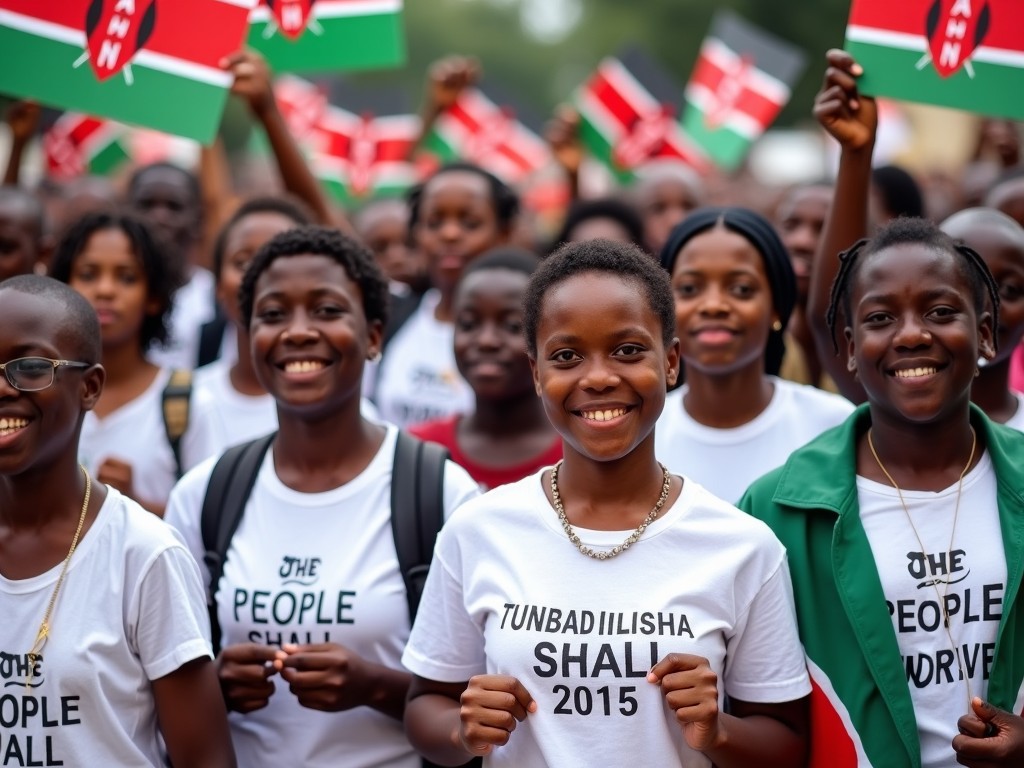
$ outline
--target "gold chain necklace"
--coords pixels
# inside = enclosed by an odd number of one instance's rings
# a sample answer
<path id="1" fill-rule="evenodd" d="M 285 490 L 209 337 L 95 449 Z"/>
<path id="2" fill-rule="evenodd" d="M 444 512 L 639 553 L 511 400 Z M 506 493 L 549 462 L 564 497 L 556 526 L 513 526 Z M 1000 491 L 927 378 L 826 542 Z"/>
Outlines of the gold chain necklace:
<path id="1" fill-rule="evenodd" d="M 971 712 L 972 690 L 971 682 L 963 667 L 961 657 L 952 633 L 946 598 L 949 588 L 950 571 L 947 575 L 944 590 L 940 593 L 937 583 L 932 579 L 932 585 L 936 593 L 943 618 L 943 624 L 961 675 L 965 681 L 967 690 L 967 712 Z M 946 555 L 946 568 L 950 567 L 952 549 L 954 541 L 961 498 L 963 481 L 973 462 L 977 443 L 975 430 L 971 426 L 972 445 L 969 457 L 959 477 L 952 529 Z M 872 432 L 870 428 L 867 435 L 869 448 L 874 459 L 889 482 L 896 489 L 902 507 L 918 542 L 922 553 L 926 551 L 921 537 L 914 523 L 900 487 L 882 463 L 873 444 Z"/>
<path id="2" fill-rule="evenodd" d="M 550 485 L 553 505 L 565 532 L 570 540 L 582 554 L 595 559 L 602 560 L 613 558 L 637 542 L 650 524 L 654 522 L 666 503 L 671 485 L 671 476 L 668 469 L 663 465 L 659 464 L 663 472 L 663 482 L 660 495 L 654 507 L 637 528 L 621 543 L 610 550 L 598 551 L 584 545 L 568 521 L 559 490 L 557 480 L 559 471 L 562 463 L 561 459 L 551 470 Z"/>
<path id="3" fill-rule="evenodd" d="M 80 464 L 81 470 L 85 477 L 86 486 L 77 528 L 68 553 L 63 562 L 62 568 L 52 593 L 34 643 L 27 655 L 29 666 L 25 687 L 30 689 L 33 676 L 33 670 L 50 633 L 50 620 L 57 598 L 82 532 L 91 496 L 91 478 L 85 467 Z"/>

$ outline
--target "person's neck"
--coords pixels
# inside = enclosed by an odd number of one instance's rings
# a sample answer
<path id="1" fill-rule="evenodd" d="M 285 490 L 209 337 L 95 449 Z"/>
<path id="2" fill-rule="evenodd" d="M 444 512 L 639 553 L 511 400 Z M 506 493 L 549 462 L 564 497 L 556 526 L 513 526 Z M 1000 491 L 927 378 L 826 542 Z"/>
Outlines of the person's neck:
<path id="1" fill-rule="evenodd" d="M 531 389 L 519 397 L 499 401 L 476 398 L 475 409 L 463 418 L 462 423 L 467 430 L 496 438 L 516 436 L 546 430 L 554 432 L 547 419 L 541 402 Z"/>
<path id="2" fill-rule="evenodd" d="M 759 358 L 756 362 L 736 371 L 720 375 L 711 374 L 698 370 L 692 366 L 687 367 L 686 383 L 687 389 L 682 402 L 687 412 L 696 422 L 708 427 L 722 429 L 734 428 L 749 423 L 767 408 L 773 396 L 774 386 L 770 378 L 763 374 L 763 361 Z"/>
<path id="3" fill-rule="evenodd" d="M 454 319 L 453 303 L 454 299 L 454 288 L 450 289 L 438 288 L 440 296 L 437 305 L 434 310 L 434 317 L 438 322 L 447 323 L 452 323 Z"/>
<path id="4" fill-rule="evenodd" d="M 871 464 L 880 465 L 902 489 L 934 490 L 946 487 L 961 475 L 971 454 L 972 444 L 975 448 L 972 462 L 977 462 L 983 451 L 981 436 L 975 435 L 970 423 L 968 406 L 966 402 L 962 411 L 939 421 L 924 424 L 908 422 L 904 419 L 872 409 L 871 438 L 868 448 L 874 447 L 874 454 L 867 458 L 862 453 L 862 459 L 868 463 L 863 473 L 870 477 L 875 472 Z"/>
<path id="5" fill-rule="evenodd" d="M 318 414 L 307 417 L 284 411 L 278 406 L 278 431 L 275 443 L 274 462 L 280 478 L 295 489 L 306 492 L 321 492 L 338 487 L 353 478 L 368 464 L 379 448 L 385 433 L 385 427 L 365 420 L 361 415 L 358 391 L 351 402 L 332 414 Z"/>
<path id="6" fill-rule="evenodd" d="M 578 453 L 566 441 L 563 463 L 558 475 L 559 492 L 565 506 L 584 510 L 596 520 L 622 517 L 622 511 L 637 505 L 639 499 L 653 503 L 657 500 L 664 477 L 664 472 L 654 455 L 654 441 L 652 433 L 631 452 L 618 460 L 602 462 L 595 461 Z M 611 530 L 630 527 L 627 523 L 622 525 L 613 524 L 601 526 Z"/>
<path id="7" fill-rule="evenodd" d="M 137 342 L 114 346 L 104 346 L 102 352 L 102 364 L 106 374 L 106 386 L 114 386 L 129 381 L 140 374 L 140 370 L 157 368 L 147 360 Z"/>
<path id="8" fill-rule="evenodd" d="M 818 356 L 811 327 L 807 321 L 805 306 L 797 305 L 794 310 L 785 328 L 789 336 L 798 343 L 808 370 L 810 382 L 816 386 L 820 384 L 823 372 Z"/>
<path id="9" fill-rule="evenodd" d="M 0 524 L 14 531 L 21 530 L 43 529 L 51 524 L 69 521 L 77 523 L 85 491 L 85 479 L 74 451 L 56 461 L 16 476 L 0 476 Z M 94 493 L 98 484 L 93 480 Z"/>
<path id="10" fill-rule="evenodd" d="M 237 357 L 229 372 L 230 381 L 234 389 L 244 395 L 256 397 L 267 393 L 256 376 L 251 355 L 250 338 L 248 332 L 241 328 L 237 328 Z"/>
<path id="11" fill-rule="evenodd" d="M 1000 423 L 1004 423 L 1015 415 L 1018 407 L 1018 401 L 1009 386 L 1010 372 L 1010 358 L 982 367 L 978 376 L 973 383 L 971 393 L 971 399 L 977 405 L 991 418 Z"/>

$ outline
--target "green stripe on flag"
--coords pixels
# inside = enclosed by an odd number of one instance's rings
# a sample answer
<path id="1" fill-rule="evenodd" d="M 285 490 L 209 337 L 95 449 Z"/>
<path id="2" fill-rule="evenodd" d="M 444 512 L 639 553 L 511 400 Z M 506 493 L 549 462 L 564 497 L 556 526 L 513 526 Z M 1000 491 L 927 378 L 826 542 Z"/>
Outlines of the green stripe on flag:
<path id="1" fill-rule="evenodd" d="M 317 34 L 309 26 L 297 41 L 291 41 L 273 26 L 268 29 L 268 21 L 254 21 L 250 27 L 248 45 L 260 51 L 267 59 L 271 67 L 278 72 L 308 72 L 342 70 L 357 70 L 398 67 L 405 63 L 405 48 L 400 12 L 364 15 L 316 18 L 323 34 Z"/>
<path id="2" fill-rule="evenodd" d="M 421 144 L 420 148 L 427 153 L 435 156 L 442 162 L 450 162 L 460 160 L 460 155 L 458 149 L 453 142 L 448 140 L 442 136 L 440 132 L 436 129 L 430 131 Z"/>
<path id="3" fill-rule="evenodd" d="M 930 62 L 920 69 L 915 68 L 927 51 L 898 48 L 861 41 L 847 40 L 845 48 L 865 70 L 858 82 L 859 89 L 866 94 L 885 96 L 901 100 L 928 103 L 970 111 L 989 116 L 1024 120 L 1024 99 L 1019 97 L 1024 91 L 1024 68 L 972 59 L 970 63 L 974 73 L 973 79 L 964 67 L 948 78 L 941 78 Z"/>
<path id="4" fill-rule="evenodd" d="M 82 48 L 0 25 L 0 47 L 6 64 L 0 67 L 0 92 L 33 99 L 66 109 L 109 117 L 120 121 L 142 125 L 209 144 L 215 137 L 227 96 L 227 90 L 220 86 L 132 64 L 133 85 L 127 85 L 122 72 L 102 83 L 96 79 L 87 62 L 75 69 L 72 65 L 83 53 Z"/>
<path id="5" fill-rule="evenodd" d="M 687 101 L 685 113 L 681 122 L 684 129 L 694 143 L 700 146 L 715 163 L 726 170 L 733 170 L 741 164 L 751 144 L 750 139 L 725 126 L 714 128 L 709 127 L 706 122 L 704 112 L 691 101 Z"/>
<path id="6" fill-rule="evenodd" d="M 627 184 L 635 179 L 635 174 L 630 171 L 622 169 L 613 159 L 613 145 L 594 123 L 588 119 L 585 113 L 581 111 L 581 119 L 579 133 L 581 141 L 593 157 L 606 166 L 620 183 Z"/>
<path id="7" fill-rule="evenodd" d="M 120 165 L 131 158 L 121 142 L 116 138 L 103 146 L 92 156 L 88 160 L 88 169 L 90 173 L 98 175 L 108 175 L 115 171 Z"/>

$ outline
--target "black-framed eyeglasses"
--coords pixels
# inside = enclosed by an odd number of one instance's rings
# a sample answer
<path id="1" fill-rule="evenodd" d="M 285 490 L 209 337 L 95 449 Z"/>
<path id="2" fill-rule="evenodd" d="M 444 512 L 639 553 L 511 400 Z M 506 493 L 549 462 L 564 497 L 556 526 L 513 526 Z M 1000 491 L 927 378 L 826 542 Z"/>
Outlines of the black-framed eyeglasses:
<path id="1" fill-rule="evenodd" d="M 89 363 L 52 359 L 41 357 L 23 357 L 0 364 L 0 369 L 5 375 L 7 380 L 13 388 L 25 392 L 34 392 L 43 390 L 54 384 L 55 372 L 58 367 L 85 368 L 92 367 Z"/>

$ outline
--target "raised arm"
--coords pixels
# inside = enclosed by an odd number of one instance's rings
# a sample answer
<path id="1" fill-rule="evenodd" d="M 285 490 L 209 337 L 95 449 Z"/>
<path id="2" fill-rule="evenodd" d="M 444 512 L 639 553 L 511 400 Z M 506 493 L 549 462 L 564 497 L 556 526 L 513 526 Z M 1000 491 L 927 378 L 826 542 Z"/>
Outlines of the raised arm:
<path id="1" fill-rule="evenodd" d="M 557 107 L 552 118 L 545 127 L 545 138 L 557 163 L 563 170 L 569 183 L 571 201 L 578 200 L 580 196 L 579 173 L 586 153 L 579 135 L 581 115 L 572 106 L 564 104 Z"/>
<path id="2" fill-rule="evenodd" d="M 820 361 L 843 395 L 856 404 L 865 401 L 864 390 L 847 368 L 845 354 L 836 355 L 832 337 L 825 321 L 832 284 L 839 269 L 839 254 L 868 234 L 868 211 L 872 153 L 877 129 L 877 109 L 874 99 L 860 95 L 855 82 L 863 70 L 846 51 L 832 49 L 826 54 L 827 66 L 822 87 L 815 99 L 814 115 L 829 134 L 839 142 L 841 149 L 840 161 L 834 196 L 812 269 L 808 308 L 808 317 Z M 842 351 L 845 345 L 840 328 L 844 328 L 845 318 L 839 318 L 836 341 Z"/>
<path id="3" fill-rule="evenodd" d="M 19 183 L 21 165 L 24 151 L 38 127 L 41 110 L 37 103 L 30 101 L 17 101 L 8 108 L 5 119 L 10 129 L 11 137 L 9 156 L 2 183 L 6 185 L 15 185 Z"/>
<path id="4" fill-rule="evenodd" d="M 243 49 L 224 60 L 224 67 L 232 71 L 235 77 L 232 92 L 244 98 L 256 120 L 263 126 L 276 161 L 284 188 L 309 206 L 321 224 L 337 227 L 347 234 L 354 235 L 354 230 L 346 217 L 332 210 L 320 184 L 314 175 L 278 108 L 273 94 L 269 69 L 264 59 L 254 51 Z"/>
<path id="5" fill-rule="evenodd" d="M 471 57 L 453 55 L 436 60 L 428 70 L 424 101 L 421 111 L 421 129 L 416 146 L 421 145 L 430 133 L 439 116 L 454 105 L 464 90 L 476 84 L 481 74 L 479 62 Z"/>

